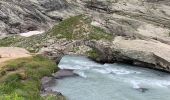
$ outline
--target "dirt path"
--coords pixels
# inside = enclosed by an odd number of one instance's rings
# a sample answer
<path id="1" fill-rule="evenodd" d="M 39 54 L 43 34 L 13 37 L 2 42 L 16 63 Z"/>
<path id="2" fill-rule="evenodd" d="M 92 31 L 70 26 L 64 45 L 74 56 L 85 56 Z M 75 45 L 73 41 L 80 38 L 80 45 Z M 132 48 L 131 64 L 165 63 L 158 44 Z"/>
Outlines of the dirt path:
<path id="1" fill-rule="evenodd" d="M 23 57 L 27 57 L 31 56 L 29 52 L 26 50 L 22 48 L 14 47 L 0 47 L 0 64 L 1 64 L 6 61 L 13 59 L 22 58 Z"/>

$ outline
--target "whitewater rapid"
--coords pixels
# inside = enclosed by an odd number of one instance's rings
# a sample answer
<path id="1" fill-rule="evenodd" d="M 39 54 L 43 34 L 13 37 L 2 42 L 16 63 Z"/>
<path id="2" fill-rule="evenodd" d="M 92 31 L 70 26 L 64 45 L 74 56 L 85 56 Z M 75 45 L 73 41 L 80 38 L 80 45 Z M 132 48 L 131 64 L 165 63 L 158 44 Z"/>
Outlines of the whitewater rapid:
<path id="1" fill-rule="evenodd" d="M 60 69 L 73 69 L 75 73 L 76 73 L 81 77 L 75 77 L 65 78 L 60 80 L 56 80 L 57 82 L 58 83 L 50 88 L 56 91 L 60 92 L 64 95 L 65 95 L 68 100 L 170 100 L 170 74 L 152 70 L 151 69 L 143 68 L 135 66 L 131 66 L 123 64 L 104 64 L 104 65 L 96 63 L 92 61 L 85 57 L 69 56 L 64 56 L 59 64 Z"/>

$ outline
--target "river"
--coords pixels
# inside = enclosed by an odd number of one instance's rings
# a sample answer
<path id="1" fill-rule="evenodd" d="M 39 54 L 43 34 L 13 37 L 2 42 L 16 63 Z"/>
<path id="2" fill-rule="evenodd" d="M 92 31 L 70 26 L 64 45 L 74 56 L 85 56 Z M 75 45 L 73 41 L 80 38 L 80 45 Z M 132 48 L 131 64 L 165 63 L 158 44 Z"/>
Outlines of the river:
<path id="1" fill-rule="evenodd" d="M 153 70 L 145 68 L 123 64 L 117 64 L 119 63 L 111 64 L 105 64 L 103 65 L 92 61 L 85 57 L 69 56 L 64 56 L 60 62 L 58 66 L 62 69 L 73 69 L 75 73 L 79 74 L 79 77 L 72 77 L 61 79 L 56 80 L 56 85 L 51 87 L 54 91 L 58 91 L 62 93 L 69 100 L 170 100 L 170 74 Z"/>

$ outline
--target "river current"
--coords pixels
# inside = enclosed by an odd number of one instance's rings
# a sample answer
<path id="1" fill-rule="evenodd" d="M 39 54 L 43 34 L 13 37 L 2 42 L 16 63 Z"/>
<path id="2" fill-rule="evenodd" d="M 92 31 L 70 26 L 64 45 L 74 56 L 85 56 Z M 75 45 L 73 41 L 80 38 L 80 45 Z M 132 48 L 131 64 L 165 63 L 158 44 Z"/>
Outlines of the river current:
<path id="1" fill-rule="evenodd" d="M 80 76 L 78 77 L 72 77 L 56 80 L 56 85 L 51 87 L 54 91 L 57 91 L 62 93 L 69 100 L 170 100 L 170 74 L 153 70 L 136 66 L 132 66 L 124 64 L 117 64 L 119 63 L 111 64 L 105 64 L 103 65 L 92 61 L 85 57 L 69 56 L 64 56 L 60 62 L 58 66 L 62 69 L 73 69 L 75 73 L 76 73 Z"/>

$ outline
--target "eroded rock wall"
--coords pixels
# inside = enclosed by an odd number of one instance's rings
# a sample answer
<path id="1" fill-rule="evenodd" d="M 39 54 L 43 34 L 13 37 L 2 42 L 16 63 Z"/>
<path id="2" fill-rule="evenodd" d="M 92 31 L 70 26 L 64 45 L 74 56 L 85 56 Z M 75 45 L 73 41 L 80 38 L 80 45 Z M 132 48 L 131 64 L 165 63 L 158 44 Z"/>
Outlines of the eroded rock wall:
<path id="1" fill-rule="evenodd" d="M 54 24 L 55 23 L 62 20 L 66 15 L 64 15 L 64 11 L 66 11 L 69 6 L 66 0 L 1 0 L 0 3 L 0 34 L 5 33 L 13 34 L 18 33 L 27 32 L 25 31 L 42 30 L 49 29 L 50 26 L 51 28 Z M 61 14 L 62 12 L 63 14 L 63 15 Z"/>

